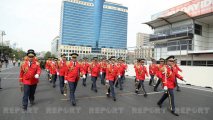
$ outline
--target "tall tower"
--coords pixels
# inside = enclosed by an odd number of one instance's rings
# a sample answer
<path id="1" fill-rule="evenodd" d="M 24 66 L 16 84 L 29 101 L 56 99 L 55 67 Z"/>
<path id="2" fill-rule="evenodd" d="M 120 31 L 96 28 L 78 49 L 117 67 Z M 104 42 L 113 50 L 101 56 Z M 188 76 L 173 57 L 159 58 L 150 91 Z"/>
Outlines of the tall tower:
<path id="1" fill-rule="evenodd" d="M 99 40 L 101 27 L 102 17 L 103 7 L 105 0 L 94 0 L 94 10 L 95 8 L 94 15 L 94 20 L 95 26 L 94 24 L 95 35 L 96 49 L 100 46 L 98 44 Z"/>

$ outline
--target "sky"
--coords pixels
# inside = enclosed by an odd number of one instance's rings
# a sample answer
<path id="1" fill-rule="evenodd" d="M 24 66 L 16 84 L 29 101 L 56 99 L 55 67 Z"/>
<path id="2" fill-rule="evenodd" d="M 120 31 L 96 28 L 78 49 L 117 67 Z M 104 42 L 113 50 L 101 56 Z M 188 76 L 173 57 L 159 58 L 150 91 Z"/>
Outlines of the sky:
<path id="1" fill-rule="evenodd" d="M 52 39 L 59 35 L 60 18 L 61 8 L 61 0 L 0 0 L 0 31 L 4 30 L 6 34 L 4 37 L 5 42 L 10 39 L 11 43 L 17 42 L 17 47 L 21 47 L 24 50 L 33 49 L 37 52 L 44 51 L 51 51 L 51 43 Z M 136 35 L 138 32 L 147 33 L 151 34 L 153 32 L 151 28 L 143 23 L 147 22 L 151 20 L 151 15 L 152 15 L 176 6 L 183 3 L 190 1 L 191 0 L 107 0 L 114 2 L 122 4 L 128 7 L 128 34 L 127 47 L 131 47 L 136 46 Z"/>

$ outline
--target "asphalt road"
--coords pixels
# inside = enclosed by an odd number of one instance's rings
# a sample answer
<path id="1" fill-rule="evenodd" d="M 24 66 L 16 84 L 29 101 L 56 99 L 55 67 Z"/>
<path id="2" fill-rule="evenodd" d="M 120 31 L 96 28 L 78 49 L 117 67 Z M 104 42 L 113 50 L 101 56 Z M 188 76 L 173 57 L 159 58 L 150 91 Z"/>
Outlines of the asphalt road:
<path id="1" fill-rule="evenodd" d="M 143 95 L 136 95 L 134 92 L 134 80 L 127 77 L 124 83 L 124 90 L 122 91 L 116 89 L 117 100 L 115 103 L 112 99 L 105 96 L 105 87 L 100 84 L 100 80 L 97 81 L 98 85 L 98 93 L 94 93 L 94 92 L 90 90 L 91 82 L 90 78 L 87 81 L 87 87 L 83 87 L 81 84 L 82 81 L 79 82 L 76 93 L 77 101 L 77 106 L 73 107 L 69 102 L 68 98 L 67 98 L 60 94 L 59 90 L 58 81 L 56 88 L 52 88 L 52 86 L 46 79 L 46 73 L 43 71 L 37 89 L 36 94 L 35 105 L 29 107 L 27 112 L 23 112 L 22 107 L 22 93 L 20 92 L 18 80 L 19 72 L 19 68 L 10 66 L 9 70 L 4 68 L 0 75 L 2 79 L 2 90 L 0 90 L 0 120 L 69 120 L 67 119 L 75 120 L 95 120 L 136 120 L 140 119 L 147 120 L 203 120 L 212 120 L 213 116 L 213 93 L 212 89 L 208 89 L 191 86 L 190 87 L 186 86 L 181 86 L 181 92 L 175 92 L 175 101 L 177 112 L 181 115 L 178 117 L 174 116 L 170 113 L 168 109 L 169 105 L 169 101 L 167 100 L 163 103 L 163 108 L 158 108 L 156 104 L 162 95 L 162 92 L 153 92 L 153 86 L 148 86 L 148 82 L 145 82 L 145 87 L 148 93 L 148 97 L 144 99 Z"/>

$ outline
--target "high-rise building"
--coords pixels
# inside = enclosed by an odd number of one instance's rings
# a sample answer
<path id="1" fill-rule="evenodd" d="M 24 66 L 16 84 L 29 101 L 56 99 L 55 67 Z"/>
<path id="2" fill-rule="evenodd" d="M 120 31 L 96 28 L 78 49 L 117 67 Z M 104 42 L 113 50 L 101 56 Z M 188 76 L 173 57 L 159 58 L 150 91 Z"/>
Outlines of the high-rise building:
<path id="1" fill-rule="evenodd" d="M 141 32 L 137 33 L 136 40 L 136 47 L 139 48 L 145 46 L 149 46 L 150 44 L 149 40 L 150 36 L 151 35 L 144 33 L 139 33 Z"/>
<path id="2" fill-rule="evenodd" d="M 102 53 L 103 48 L 118 49 L 127 50 L 127 26 L 128 8 L 119 4 L 110 2 L 103 0 L 64 0 L 62 3 L 61 18 L 60 33 L 59 48 L 65 48 L 62 46 L 75 46 L 80 48 L 83 47 L 90 47 L 92 53 Z M 61 49 L 58 51 L 62 54 L 65 49 Z M 69 55 L 71 53 L 64 53 Z"/>

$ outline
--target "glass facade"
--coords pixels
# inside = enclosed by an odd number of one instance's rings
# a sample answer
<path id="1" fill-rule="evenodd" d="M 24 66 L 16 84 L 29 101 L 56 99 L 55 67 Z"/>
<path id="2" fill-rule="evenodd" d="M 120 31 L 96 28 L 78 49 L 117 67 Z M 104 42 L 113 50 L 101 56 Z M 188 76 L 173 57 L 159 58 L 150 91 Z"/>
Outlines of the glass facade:
<path id="1" fill-rule="evenodd" d="M 105 0 L 66 0 L 62 2 L 61 22 L 60 29 L 60 41 L 59 43 L 63 45 L 82 46 L 86 46 L 94 48 L 109 48 L 126 49 L 127 47 L 127 15 L 128 17 L 127 8 L 121 5 L 109 2 L 105 2 Z"/>

